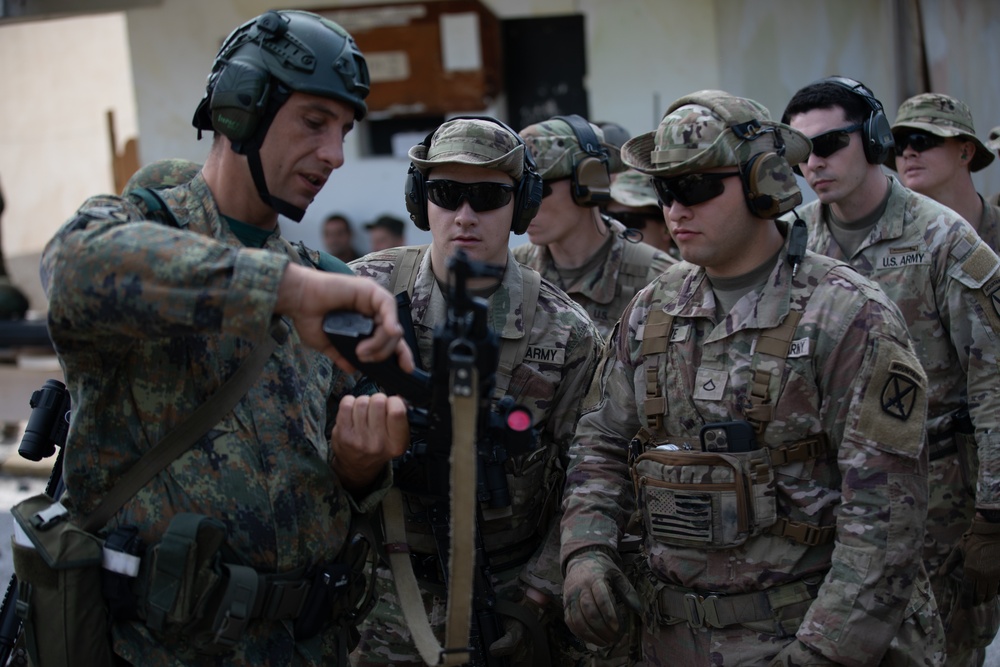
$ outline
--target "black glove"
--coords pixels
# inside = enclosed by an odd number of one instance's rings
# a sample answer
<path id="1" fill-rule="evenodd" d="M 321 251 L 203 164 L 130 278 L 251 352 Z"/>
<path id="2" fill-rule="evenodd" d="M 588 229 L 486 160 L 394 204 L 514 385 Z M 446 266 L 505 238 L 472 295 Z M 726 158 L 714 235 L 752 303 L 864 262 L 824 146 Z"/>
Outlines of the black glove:
<path id="1" fill-rule="evenodd" d="M 973 518 L 972 524 L 961 540 L 960 547 L 964 556 L 964 578 L 962 594 L 962 603 L 965 608 L 985 603 L 997 595 L 1000 584 L 1000 523 L 992 523 L 977 516 Z"/>

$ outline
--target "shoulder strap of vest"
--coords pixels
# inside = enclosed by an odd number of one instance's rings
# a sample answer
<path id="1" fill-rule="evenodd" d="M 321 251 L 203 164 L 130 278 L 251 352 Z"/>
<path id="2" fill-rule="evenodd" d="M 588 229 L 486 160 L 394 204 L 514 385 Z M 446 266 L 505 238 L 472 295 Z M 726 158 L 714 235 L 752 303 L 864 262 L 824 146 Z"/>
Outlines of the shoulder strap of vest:
<path id="1" fill-rule="evenodd" d="M 745 409 L 744 413 L 747 419 L 755 428 L 758 434 L 763 432 L 768 422 L 773 419 L 774 403 L 770 391 L 770 384 L 773 376 L 779 383 L 784 374 L 784 366 L 787 361 L 793 337 L 803 312 L 792 309 L 778 326 L 761 332 L 756 342 L 755 352 L 751 365 L 751 407 Z M 760 364 L 765 356 L 779 359 L 778 371 L 761 371 Z"/>
<path id="2" fill-rule="evenodd" d="M 514 368 L 524 359 L 526 355 L 540 292 L 541 278 L 539 273 L 521 264 L 521 270 L 523 285 L 523 296 L 521 309 L 523 325 L 523 334 L 518 340 L 501 339 L 497 372 L 493 400 L 495 404 L 506 394 L 511 381 Z"/>
<path id="3" fill-rule="evenodd" d="M 133 200 L 145 213 L 148 219 L 156 221 L 174 227 L 179 227 L 178 221 L 169 207 L 161 196 L 154 189 L 145 187 L 139 187 L 130 191 L 129 194 Z"/>
<path id="4" fill-rule="evenodd" d="M 659 357 L 666 352 L 674 317 L 660 310 L 650 311 L 643 329 L 643 339 L 640 352 L 648 360 L 645 366 L 646 382 L 646 398 L 644 402 L 644 412 L 646 416 L 647 428 L 652 431 L 661 431 L 663 424 L 663 419 L 667 406 L 666 399 L 659 381 Z"/>
<path id="5" fill-rule="evenodd" d="M 427 246 L 407 246 L 402 249 L 402 253 L 398 256 L 390 277 L 389 290 L 394 295 L 404 292 L 411 293 L 415 284 L 418 268 L 427 249 Z"/>

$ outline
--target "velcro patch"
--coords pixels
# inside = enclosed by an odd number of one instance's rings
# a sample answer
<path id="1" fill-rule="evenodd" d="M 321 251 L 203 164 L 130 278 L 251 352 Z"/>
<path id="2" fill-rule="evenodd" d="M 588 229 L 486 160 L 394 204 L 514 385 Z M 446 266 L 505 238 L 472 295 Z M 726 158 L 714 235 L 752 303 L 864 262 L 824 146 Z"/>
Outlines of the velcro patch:
<path id="1" fill-rule="evenodd" d="M 563 365 L 565 361 L 565 350 L 560 348 L 545 347 L 529 345 L 525 353 L 524 359 L 559 365 Z"/>
<path id="2" fill-rule="evenodd" d="M 811 345 L 809 336 L 791 342 L 787 358 L 797 358 L 809 356 L 811 350 L 810 347 Z"/>
<path id="3" fill-rule="evenodd" d="M 683 342 L 687 340 L 690 334 L 691 328 L 690 324 L 675 326 L 672 331 L 670 337 L 670 343 Z"/>
<path id="4" fill-rule="evenodd" d="M 696 374 L 694 398 L 701 400 L 712 400 L 716 401 L 722 399 L 729 377 L 726 371 L 713 370 L 704 368 L 700 368 Z"/>
<path id="5" fill-rule="evenodd" d="M 891 247 L 877 257 L 875 261 L 875 270 L 886 269 L 901 268 L 916 265 L 923 265 L 930 264 L 930 254 L 924 246 Z"/>
<path id="6" fill-rule="evenodd" d="M 919 394 L 919 388 L 922 382 L 920 376 L 911 368 L 897 361 L 892 361 L 889 366 L 889 375 L 883 386 L 881 396 L 881 404 L 883 412 L 891 416 L 904 421 L 908 420 L 912 414 Z"/>

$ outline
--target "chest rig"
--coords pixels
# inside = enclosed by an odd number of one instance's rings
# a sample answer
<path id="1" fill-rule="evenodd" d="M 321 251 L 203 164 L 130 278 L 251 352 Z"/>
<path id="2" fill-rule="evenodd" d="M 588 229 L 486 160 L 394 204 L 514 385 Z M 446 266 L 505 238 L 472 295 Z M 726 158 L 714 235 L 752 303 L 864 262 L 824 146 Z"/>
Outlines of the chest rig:
<path id="1" fill-rule="evenodd" d="M 700 443 L 671 437 L 665 430 L 663 418 L 669 408 L 658 370 L 666 366 L 675 316 L 656 309 L 648 314 L 640 351 L 645 360 L 646 397 L 643 402 L 645 425 L 633 441 L 630 454 L 632 474 L 647 534 L 670 545 L 691 547 L 730 548 L 742 544 L 747 538 L 766 532 L 810 546 L 830 543 L 834 536 L 834 526 L 817 526 L 779 516 L 775 496 L 775 469 L 793 463 L 814 460 L 826 456 L 830 449 L 828 437 L 822 433 L 788 444 L 769 447 L 764 437 L 768 424 L 773 421 L 776 402 L 781 393 L 787 361 L 802 312 L 792 309 L 777 327 L 761 331 L 756 342 L 750 368 L 749 399 L 742 409 L 742 418 L 752 426 L 759 446 L 749 452 L 702 452 Z"/>

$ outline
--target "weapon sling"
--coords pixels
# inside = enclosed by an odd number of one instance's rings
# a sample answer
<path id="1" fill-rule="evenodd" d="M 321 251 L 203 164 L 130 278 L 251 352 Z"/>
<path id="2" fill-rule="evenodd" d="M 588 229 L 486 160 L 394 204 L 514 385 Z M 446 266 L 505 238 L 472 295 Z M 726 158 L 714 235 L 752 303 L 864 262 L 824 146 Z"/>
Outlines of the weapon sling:
<path id="1" fill-rule="evenodd" d="M 475 363 L 452 368 L 450 388 L 453 444 L 450 457 L 451 521 L 445 647 L 441 645 L 432 631 L 413 570 L 406 539 L 401 492 L 394 486 L 383 501 L 383 515 L 385 523 L 386 550 L 404 615 L 422 659 L 428 665 L 459 665 L 470 661 L 468 644 L 469 640 L 475 560 L 476 452 L 478 378 Z"/>

